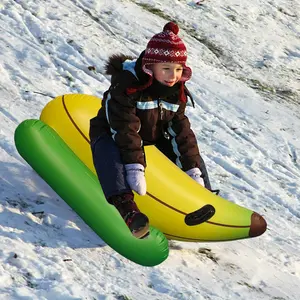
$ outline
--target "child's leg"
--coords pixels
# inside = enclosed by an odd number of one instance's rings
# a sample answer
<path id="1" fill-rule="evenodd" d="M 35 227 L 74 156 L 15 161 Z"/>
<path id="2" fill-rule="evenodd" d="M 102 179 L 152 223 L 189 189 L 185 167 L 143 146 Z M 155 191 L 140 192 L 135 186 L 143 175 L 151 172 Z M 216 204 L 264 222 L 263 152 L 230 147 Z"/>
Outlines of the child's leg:
<path id="1" fill-rule="evenodd" d="M 91 144 L 94 164 L 98 177 L 105 196 L 107 199 L 112 196 L 127 193 L 133 194 L 129 186 L 126 180 L 126 173 L 125 168 L 121 160 L 120 152 L 117 146 L 113 140 L 110 136 L 105 134 L 101 136 Z"/>
<path id="2" fill-rule="evenodd" d="M 103 192 L 108 202 L 116 207 L 122 217 L 132 233 L 138 238 L 141 238 L 145 236 L 149 233 L 149 221 L 146 215 L 140 212 L 134 200 L 134 196 L 126 180 L 126 172 L 120 156 L 120 151 L 111 137 L 107 135 L 103 135 L 91 144 L 94 164 Z"/>
<path id="3" fill-rule="evenodd" d="M 177 155 L 176 154 L 171 143 L 171 139 L 167 139 L 163 137 L 157 141 L 157 142 L 155 146 L 165 155 L 174 163 L 176 164 Z M 201 156 L 200 157 L 200 170 L 202 174 L 205 186 L 208 190 L 211 190 L 211 186 L 207 170 L 204 162 Z"/>

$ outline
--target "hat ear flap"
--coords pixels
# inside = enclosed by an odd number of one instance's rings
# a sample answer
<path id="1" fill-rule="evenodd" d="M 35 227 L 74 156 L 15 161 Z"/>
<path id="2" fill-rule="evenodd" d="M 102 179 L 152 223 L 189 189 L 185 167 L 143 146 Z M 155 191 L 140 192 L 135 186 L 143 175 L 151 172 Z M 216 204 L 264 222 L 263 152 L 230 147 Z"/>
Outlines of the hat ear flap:
<path id="1" fill-rule="evenodd" d="M 190 67 L 184 65 L 183 67 L 183 71 L 182 76 L 180 80 L 181 81 L 186 82 L 184 81 L 188 81 L 191 77 L 192 75 L 192 71 Z"/>
<path id="2" fill-rule="evenodd" d="M 152 64 L 143 64 L 142 68 L 143 72 L 152 77 L 153 77 L 153 72 L 151 68 L 148 67 Z"/>

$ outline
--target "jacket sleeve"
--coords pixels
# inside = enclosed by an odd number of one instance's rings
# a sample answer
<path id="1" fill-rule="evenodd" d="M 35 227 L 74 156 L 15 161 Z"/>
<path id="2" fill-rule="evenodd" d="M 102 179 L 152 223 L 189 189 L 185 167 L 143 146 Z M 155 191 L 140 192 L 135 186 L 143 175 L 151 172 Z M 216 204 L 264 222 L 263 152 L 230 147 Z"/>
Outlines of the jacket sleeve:
<path id="1" fill-rule="evenodd" d="M 135 163 L 139 163 L 145 166 L 145 158 L 142 144 L 142 140 L 138 132 L 139 132 L 141 126 L 140 119 L 136 115 L 135 101 L 125 94 L 125 92 L 118 88 L 118 85 L 113 85 L 107 93 L 106 96 L 105 107 L 105 112 L 112 136 L 117 145 L 120 150 L 121 157 L 123 164 Z"/>
<path id="2" fill-rule="evenodd" d="M 198 147 L 196 138 L 194 132 L 192 131 L 190 123 L 188 118 L 185 114 L 186 103 L 181 101 L 180 106 L 173 119 L 169 122 L 168 127 L 168 132 L 171 137 L 171 141 L 174 151 L 177 156 L 176 164 L 185 171 L 186 171 L 192 168 L 197 167 L 201 169 L 201 160 Z"/>

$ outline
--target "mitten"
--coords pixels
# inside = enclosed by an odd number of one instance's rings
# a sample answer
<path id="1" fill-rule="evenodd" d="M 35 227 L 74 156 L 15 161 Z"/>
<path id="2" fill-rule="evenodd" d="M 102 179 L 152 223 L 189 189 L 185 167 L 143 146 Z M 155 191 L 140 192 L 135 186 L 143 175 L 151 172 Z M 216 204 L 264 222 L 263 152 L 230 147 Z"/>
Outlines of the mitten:
<path id="1" fill-rule="evenodd" d="M 125 164 L 126 174 L 126 179 L 131 189 L 141 195 L 145 195 L 146 193 L 146 183 L 144 171 L 144 166 L 138 163 L 135 163 L 131 164 Z"/>
<path id="2" fill-rule="evenodd" d="M 185 172 L 191 177 L 191 178 L 204 187 L 205 187 L 204 181 L 202 177 L 201 176 L 202 173 L 201 172 L 199 168 L 193 168 Z"/>

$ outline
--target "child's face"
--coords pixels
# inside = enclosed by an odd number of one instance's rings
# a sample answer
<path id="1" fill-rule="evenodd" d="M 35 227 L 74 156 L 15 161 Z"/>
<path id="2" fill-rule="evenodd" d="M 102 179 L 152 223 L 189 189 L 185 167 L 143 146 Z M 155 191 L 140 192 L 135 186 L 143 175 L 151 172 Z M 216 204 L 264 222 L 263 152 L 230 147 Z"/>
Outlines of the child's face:
<path id="1" fill-rule="evenodd" d="M 153 72 L 154 76 L 156 80 L 165 85 L 171 87 L 173 86 L 181 79 L 183 71 L 183 67 L 181 64 L 171 63 L 155 63 L 150 67 Z"/>

